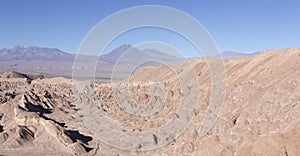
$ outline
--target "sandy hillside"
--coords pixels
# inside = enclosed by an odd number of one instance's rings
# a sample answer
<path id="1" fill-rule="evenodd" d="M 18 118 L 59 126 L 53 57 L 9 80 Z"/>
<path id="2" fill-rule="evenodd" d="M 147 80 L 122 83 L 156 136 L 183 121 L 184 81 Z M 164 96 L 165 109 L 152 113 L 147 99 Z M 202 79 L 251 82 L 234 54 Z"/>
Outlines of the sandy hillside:
<path id="1" fill-rule="evenodd" d="M 108 83 L 96 83 L 80 82 L 80 84 L 88 84 L 81 89 L 73 88 L 74 81 L 63 78 L 55 78 L 49 79 L 40 77 L 34 78 L 24 74 L 12 73 L 3 73 L 0 79 L 0 155 L 149 155 L 285 155 L 300 155 L 300 63 L 300 49 L 293 48 L 274 51 L 265 51 L 258 55 L 246 58 L 226 60 L 224 63 L 226 72 L 226 94 L 223 105 L 216 121 L 211 129 L 203 135 L 198 131 L 211 103 L 211 88 L 212 84 L 210 72 L 204 59 L 193 59 L 188 63 L 180 63 L 169 66 L 144 67 L 132 75 L 129 84 L 119 82 L 112 85 Z M 128 134 L 144 133 L 160 127 L 176 119 L 182 119 L 183 115 L 176 113 L 180 108 L 181 101 L 190 95 L 196 96 L 191 103 L 196 107 L 191 115 L 193 119 L 181 135 L 166 138 L 162 136 L 153 134 L 151 146 L 155 146 L 165 142 L 170 142 L 160 148 L 148 151 L 142 150 L 150 144 L 134 144 L 132 151 L 121 150 L 97 139 L 96 130 L 92 132 L 88 124 L 93 124 L 93 128 L 102 127 L 93 123 L 92 119 L 79 113 L 83 110 L 78 105 L 94 108 L 89 103 L 96 100 L 99 104 L 89 114 L 97 113 L 98 109 L 119 125 Z M 187 92 L 182 91 L 182 83 L 188 83 L 193 80 L 185 74 L 194 68 L 195 80 L 199 85 L 197 94 L 187 86 Z M 118 140 L 114 140 L 113 131 L 105 131 L 108 137 L 117 145 L 124 146 Z M 148 111 L 152 115 L 146 116 L 137 116 L 133 113 L 146 113 L 136 109 L 129 108 L 142 108 Z M 122 94 L 128 87 L 130 91 L 129 97 Z M 161 84 L 164 90 L 156 89 L 154 84 Z M 88 96 L 95 93 L 95 97 Z M 158 103 L 162 107 L 157 107 Z M 134 105 L 131 101 L 135 101 Z"/>

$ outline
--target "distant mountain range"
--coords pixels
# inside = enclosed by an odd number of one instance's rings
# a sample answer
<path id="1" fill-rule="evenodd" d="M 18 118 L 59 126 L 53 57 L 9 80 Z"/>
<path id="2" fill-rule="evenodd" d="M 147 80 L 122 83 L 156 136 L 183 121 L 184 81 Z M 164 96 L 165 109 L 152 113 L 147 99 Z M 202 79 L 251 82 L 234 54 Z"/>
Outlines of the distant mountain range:
<path id="1" fill-rule="evenodd" d="M 35 47 L 33 46 L 27 47 L 17 46 L 15 47 L 10 49 L 4 48 L 5 49 L 0 49 L 0 61 L 9 61 L 24 60 L 31 61 L 35 60 L 54 61 L 73 61 L 74 56 L 72 54 L 66 53 L 58 49 L 52 48 Z"/>
<path id="2" fill-rule="evenodd" d="M 75 58 L 75 54 L 66 53 L 58 49 L 52 48 L 37 47 L 31 46 L 29 47 L 18 46 L 8 49 L 9 48 L 0 49 L 0 72 L 15 71 L 26 73 L 38 73 L 43 74 L 46 76 L 58 76 L 71 77 L 73 68 L 73 62 Z M 115 68 L 120 73 L 124 72 L 124 70 L 135 68 L 136 71 L 139 67 L 148 66 L 158 65 L 162 62 L 167 64 L 179 62 L 183 59 L 160 51 L 156 49 L 146 49 L 140 50 L 133 47 L 128 44 L 124 44 L 108 53 L 101 56 L 98 62 L 96 72 L 96 76 L 100 78 L 109 78 L 111 75 L 114 68 L 117 63 L 119 68 Z M 256 54 L 247 54 L 239 53 L 232 51 L 227 51 L 222 53 L 222 57 L 226 59 L 251 56 Z M 94 56 L 85 55 L 82 56 L 80 61 L 87 62 L 98 58 Z M 142 64 L 138 64 L 139 62 L 143 62 Z M 154 61 L 147 61 L 149 60 L 156 60 Z"/>
<path id="3" fill-rule="evenodd" d="M 47 76 L 58 76 L 71 77 L 72 75 L 73 66 L 76 55 L 64 52 L 58 49 L 52 48 L 47 48 L 30 46 L 30 47 L 17 46 L 9 49 L 8 48 L 0 49 L 0 72 L 15 71 L 26 73 L 39 73 L 43 74 Z M 159 51 L 154 49 L 148 49 L 140 50 L 133 47 L 128 44 L 124 44 L 107 54 L 100 56 L 97 67 L 96 72 L 96 76 L 102 78 L 109 78 L 115 65 L 117 64 L 123 68 L 118 70 L 137 68 L 144 66 L 158 65 L 158 62 L 171 63 L 175 63 L 183 59 Z M 86 55 L 81 55 L 79 62 L 90 63 L 92 59 L 94 62 L 97 58 L 96 56 Z M 146 62 L 135 67 L 138 61 L 144 60 Z M 151 60 L 157 60 L 157 62 L 151 61 L 146 61 L 150 59 Z"/>
<path id="4" fill-rule="evenodd" d="M 261 52 L 247 53 L 241 53 L 234 51 L 225 51 L 221 53 L 221 56 L 225 59 L 239 58 L 253 56 L 258 54 Z"/>

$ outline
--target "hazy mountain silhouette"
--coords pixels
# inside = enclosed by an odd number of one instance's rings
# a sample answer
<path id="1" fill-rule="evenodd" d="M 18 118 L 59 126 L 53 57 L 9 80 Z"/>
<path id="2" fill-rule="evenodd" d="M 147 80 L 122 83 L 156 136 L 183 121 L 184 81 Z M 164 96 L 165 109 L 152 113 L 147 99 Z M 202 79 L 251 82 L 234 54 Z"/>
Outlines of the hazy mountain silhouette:
<path id="1" fill-rule="evenodd" d="M 253 56 L 258 54 L 261 52 L 247 53 L 241 53 L 234 51 L 225 51 L 221 53 L 221 55 L 224 59 L 239 58 Z"/>
<path id="2" fill-rule="evenodd" d="M 30 46 L 31 47 L 16 46 L 16 47 L 8 49 L 7 48 L 1 49 L 0 50 L 0 61 L 6 61 L 25 60 L 32 61 L 36 60 L 55 61 L 73 61 L 74 57 L 74 55 L 64 52 L 58 49 L 53 48 L 49 48 Z"/>
<path id="3" fill-rule="evenodd" d="M 110 53 L 102 55 L 100 59 L 101 61 L 109 63 L 114 63 L 112 64 L 116 63 L 116 62 L 128 49 L 132 48 L 132 46 L 128 44 L 124 44 L 115 49 L 110 52 Z"/>
<path id="4" fill-rule="evenodd" d="M 0 49 L 0 72 L 15 71 L 26 73 L 40 73 L 49 76 L 60 76 L 71 77 L 72 73 L 75 54 L 66 53 L 58 49 L 52 48 L 48 48 L 31 46 L 29 47 L 18 46 L 8 49 L 9 48 Z M 120 66 L 125 67 L 121 70 L 132 68 L 138 69 L 143 66 L 149 66 L 161 64 L 157 62 L 174 63 L 180 61 L 181 59 L 177 57 L 161 52 L 155 49 L 150 49 L 140 50 L 135 48 L 128 44 L 124 44 L 110 52 L 101 56 L 99 60 L 96 72 L 96 75 L 100 77 L 109 77 L 112 72 L 114 66 L 117 64 Z M 94 61 L 98 57 L 89 55 L 83 55 L 79 61 L 86 63 L 88 63 L 92 60 Z M 135 65 L 136 61 L 145 60 L 145 62 L 137 67 Z M 159 62 L 151 61 L 147 62 L 148 59 L 156 60 Z"/>
<path id="5" fill-rule="evenodd" d="M 177 62 L 178 60 L 182 60 L 181 58 L 162 52 L 156 49 L 146 49 L 140 50 L 128 44 L 124 44 L 119 47 L 111 51 L 110 53 L 102 55 L 100 59 L 100 62 L 104 62 L 114 64 L 121 61 L 122 63 L 126 62 L 130 64 L 132 64 L 137 60 L 151 60 L 151 59 L 160 61 L 169 62 L 169 63 L 173 62 Z"/>
<path id="6" fill-rule="evenodd" d="M 155 49 L 146 49 L 140 50 L 128 44 L 125 44 L 111 51 L 110 53 L 102 55 L 99 60 L 98 65 L 99 65 L 97 69 L 102 73 L 106 75 L 105 77 L 111 77 L 113 73 L 111 72 L 114 71 L 114 76 L 120 78 L 120 79 L 124 78 L 123 76 L 128 74 L 128 72 L 133 72 L 137 70 L 142 67 L 149 66 L 153 66 L 161 64 L 170 64 L 178 62 L 183 60 L 184 59 L 165 53 Z"/>

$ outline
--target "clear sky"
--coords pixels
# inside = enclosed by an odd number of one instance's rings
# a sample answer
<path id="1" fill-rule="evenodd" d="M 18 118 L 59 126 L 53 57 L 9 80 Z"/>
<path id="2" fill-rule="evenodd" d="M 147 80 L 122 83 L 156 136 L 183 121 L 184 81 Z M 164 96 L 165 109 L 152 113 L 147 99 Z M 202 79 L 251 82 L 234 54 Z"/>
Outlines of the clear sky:
<path id="1" fill-rule="evenodd" d="M 108 1 L 100 0 L 0 0 L 0 48 L 10 48 L 17 45 L 32 46 L 38 46 L 58 48 L 67 52 L 75 52 L 83 39 L 92 27 L 106 17 L 117 11 L 130 7 L 142 5 L 162 5 L 176 8 L 185 12 L 194 17 L 202 23 L 214 38 L 221 51 L 231 50 L 248 53 L 268 49 L 277 49 L 291 47 L 300 47 L 300 2 L 297 0 L 207 0 L 192 0 L 188 1 L 178 0 L 171 0 L 167 1 L 157 0 L 106 0 Z M 124 37 L 116 41 L 113 45 L 123 44 L 121 42 L 136 44 L 134 38 L 129 37 L 133 35 L 127 35 L 129 38 Z"/>

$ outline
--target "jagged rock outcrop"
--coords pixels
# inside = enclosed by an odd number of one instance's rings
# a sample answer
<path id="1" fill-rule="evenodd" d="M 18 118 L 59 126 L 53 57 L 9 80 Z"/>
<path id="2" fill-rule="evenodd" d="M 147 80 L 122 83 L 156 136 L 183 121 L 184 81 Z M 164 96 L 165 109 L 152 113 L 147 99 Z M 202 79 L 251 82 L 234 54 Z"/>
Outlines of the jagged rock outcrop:
<path id="1" fill-rule="evenodd" d="M 94 148 L 88 146 L 92 138 L 76 131 L 76 125 L 69 128 L 64 123 L 71 113 L 67 114 L 66 111 L 72 112 L 76 111 L 71 106 L 71 101 L 72 97 L 65 97 L 70 95 L 71 86 L 68 82 L 68 87 L 65 86 L 65 82 L 61 82 L 42 84 L 38 82 L 34 82 L 30 84 L 26 83 L 20 83 L 25 79 L 19 79 L 15 78 L 8 81 L 0 81 L 0 88 L 6 96 L 1 99 L 5 99 L 0 107 L 1 116 L 0 117 L 0 142 L 1 146 L 0 150 L 0 154 L 8 154 L 19 155 L 10 149 L 19 149 L 34 148 L 33 155 L 36 153 L 41 153 L 38 151 L 44 151 L 52 153 L 64 153 L 67 155 L 83 155 Z M 8 96 L 10 92 L 14 92 L 13 96 Z M 4 89 L 8 89 L 6 94 Z M 53 86 L 58 88 L 50 88 Z M 56 152 L 52 150 L 56 148 Z M 43 80 L 36 80 L 41 81 L 46 82 Z M 40 148 L 42 144 L 43 148 Z"/>
<path id="2" fill-rule="evenodd" d="M 1 78 L 23 78 L 27 80 L 28 83 L 29 81 L 29 83 L 33 80 L 39 79 L 43 79 L 44 77 L 43 75 L 37 74 L 25 74 L 14 71 L 10 72 L 6 72 L 1 74 Z"/>

